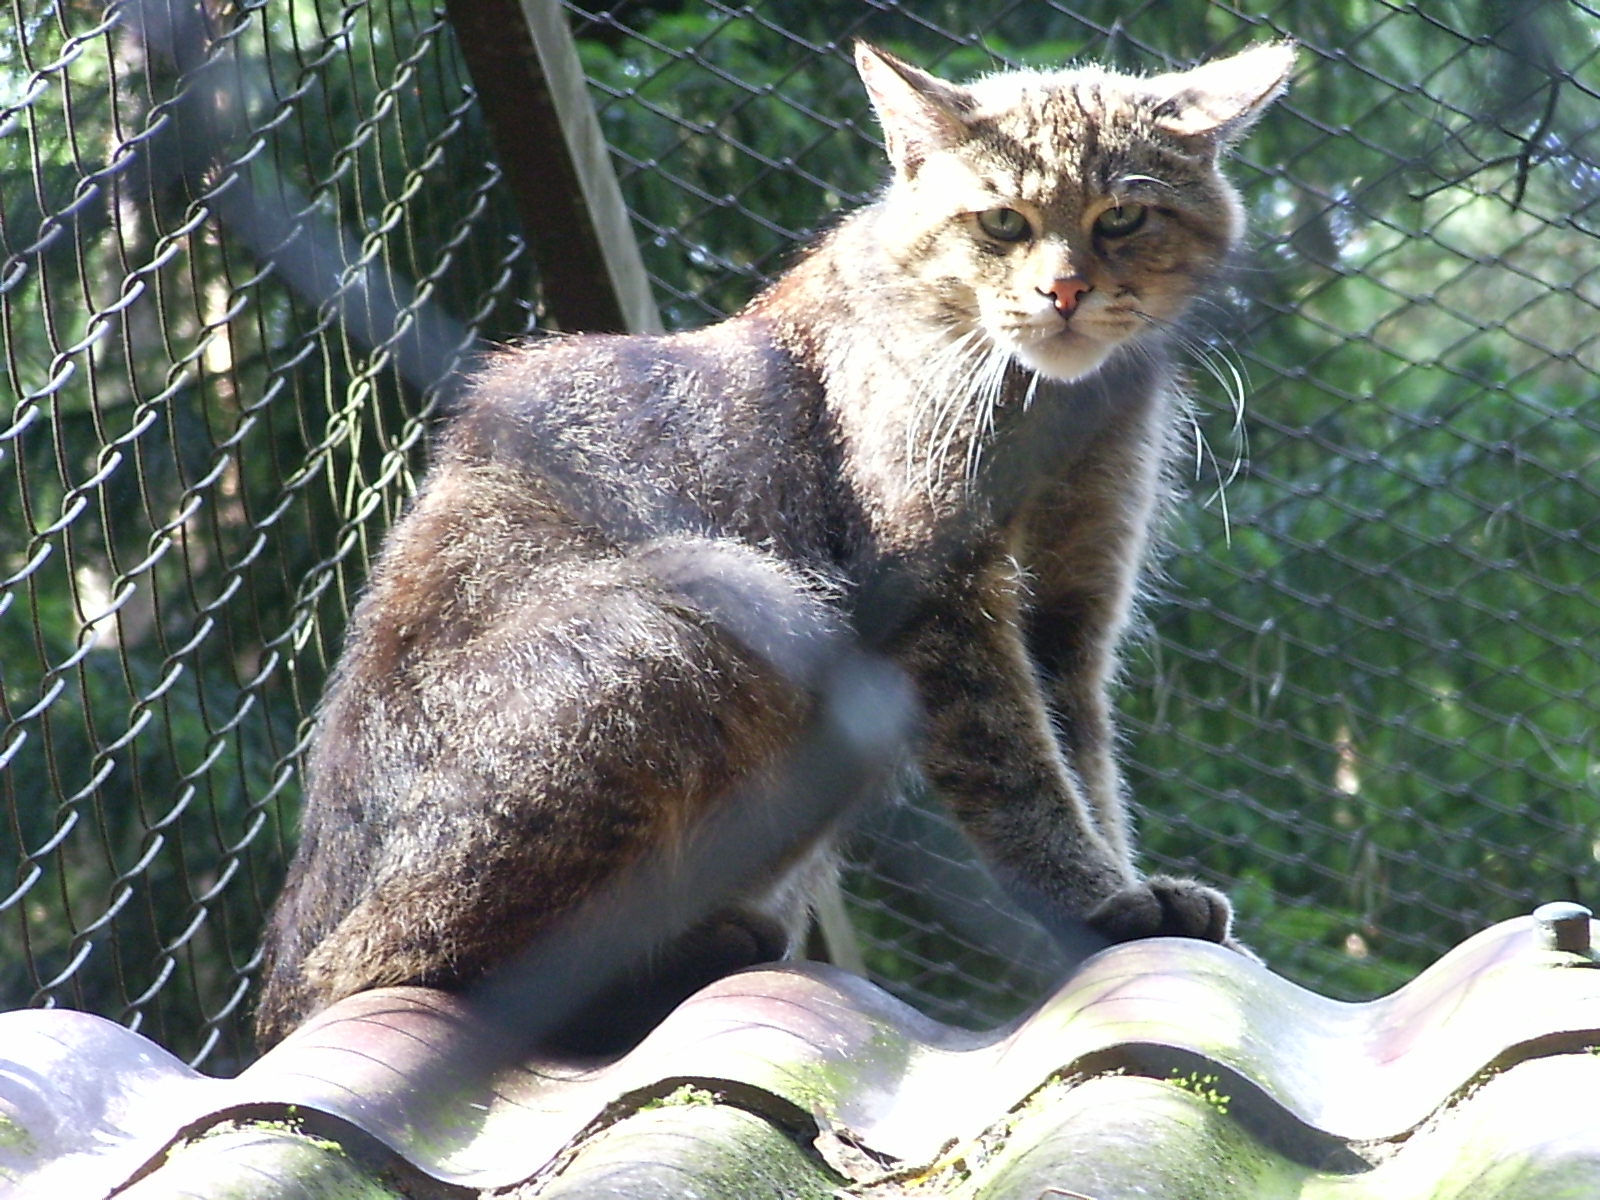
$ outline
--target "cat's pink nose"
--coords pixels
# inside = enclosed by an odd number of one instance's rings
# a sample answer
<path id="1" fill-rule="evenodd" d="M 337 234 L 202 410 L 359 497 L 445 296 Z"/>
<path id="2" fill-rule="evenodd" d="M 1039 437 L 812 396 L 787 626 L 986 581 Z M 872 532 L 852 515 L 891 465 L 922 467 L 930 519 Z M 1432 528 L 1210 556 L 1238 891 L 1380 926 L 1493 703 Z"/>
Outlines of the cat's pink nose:
<path id="1" fill-rule="evenodd" d="M 1063 317 L 1070 317 L 1077 307 L 1082 296 L 1092 290 L 1088 281 L 1078 274 L 1055 279 L 1049 287 L 1039 289 L 1041 295 L 1050 297 L 1057 312 Z"/>

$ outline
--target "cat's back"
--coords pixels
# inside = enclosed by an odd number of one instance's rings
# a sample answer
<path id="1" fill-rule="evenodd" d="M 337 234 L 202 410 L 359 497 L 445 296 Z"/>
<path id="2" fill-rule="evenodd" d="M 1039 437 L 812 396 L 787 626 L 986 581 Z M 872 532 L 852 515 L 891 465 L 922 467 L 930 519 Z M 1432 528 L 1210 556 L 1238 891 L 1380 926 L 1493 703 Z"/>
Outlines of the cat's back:
<path id="1" fill-rule="evenodd" d="M 662 336 L 590 335 L 559 337 L 495 353 L 470 382 L 441 436 L 433 465 L 407 512 L 391 531 L 355 619 L 345 673 L 380 679 L 424 658 L 443 660 L 510 616 L 560 592 L 564 576 L 598 560 L 619 560 L 668 539 L 696 538 L 739 543 L 811 568 L 833 558 L 843 519 L 834 449 L 817 375 L 779 345 L 761 318 L 741 317 L 704 330 Z"/>
<path id="2" fill-rule="evenodd" d="M 818 525 L 829 471 L 830 445 L 818 376 L 773 338 L 771 324 L 747 315 L 702 330 L 668 335 L 587 335 L 556 338 L 496 354 L 470 386 L 448 431 L 430 489 L 451 488 L 454 478 L 503 479 L 524 497 L 521 506 L 537 524 L 579 527 L 619 544 L 691 532 L 788 547 L 800 554 Z"/>

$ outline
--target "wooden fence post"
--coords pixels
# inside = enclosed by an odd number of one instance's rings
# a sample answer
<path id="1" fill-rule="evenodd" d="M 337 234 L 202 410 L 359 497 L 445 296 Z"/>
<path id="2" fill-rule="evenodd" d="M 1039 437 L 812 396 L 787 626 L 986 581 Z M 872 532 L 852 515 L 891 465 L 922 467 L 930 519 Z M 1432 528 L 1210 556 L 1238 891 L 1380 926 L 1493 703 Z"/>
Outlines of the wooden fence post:
<path id="1" fill-rule="evenodd" d="M 540 270 L 545 308 L 557 327 L 572 331 L 658 332 L 662 325 L 567 22 L 558 0 L 447 0 L 446 8 L 474 84 L 507 184 L 514 196 Z"/>

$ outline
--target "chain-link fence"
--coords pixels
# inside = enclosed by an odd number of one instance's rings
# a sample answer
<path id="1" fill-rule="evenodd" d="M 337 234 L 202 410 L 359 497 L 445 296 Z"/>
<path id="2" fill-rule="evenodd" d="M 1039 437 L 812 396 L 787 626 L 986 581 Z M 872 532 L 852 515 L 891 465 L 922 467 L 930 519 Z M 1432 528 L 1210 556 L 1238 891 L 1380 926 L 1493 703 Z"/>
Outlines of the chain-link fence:
<path id="1" fill-rule="evenodd" d="M 744 5 L 622 2 L 600 11 L 569 4 L 567 16 L 665 325 L 697 325 L 733 309 L 780 268 L 807 232 L 875 186 L 882 160 L 847 50 L 859 33 L 947 75 L 1086 57 L 1149 70 L 1288 34 L 1305 46 L 1294 91 L 1249 140 L 1236 166 L 1256 232 L 1234 290 L 1207 303 L 1198 342 L 1194 478 L 1121 700 L 1148 862 L 1204 875 L 1232 890 L 1247 938 L 1284 973 L 1338 996 L 1385 991 L 1472 930 L 1552 896 L 1589 894 L 1600 840 L 1600 346 L 1600 18 L 1584 3 L 1408 5 L 1302 0 L 1239 9 L 1205 1 L 983 4 L 780 0 Z M 419 0 L 93 3 L 13 0 L 0 48 L 0 324 L 9 403 L 0 445 L 0 1005 L 70 1003 L 129 1022 L 212 1070 L 239 1062 L 257 938 L 293 835 L 307 722 L 376 541 L 407 495 L 452 377 L 477 345 L 532 333 L 558 307 L 536 249 L 496 165 L 475 81 L 448 19 Z M 1020 1010 L 1046 986 L 1050 947 L 1002 904 L 935 805 L 903 803 L 865 818 L 846 901 L 868 971 L 935 1016 L 981 1024 Z M 1238 373 L 1249 399 L 1236 423 L 1227 386 Z"/>

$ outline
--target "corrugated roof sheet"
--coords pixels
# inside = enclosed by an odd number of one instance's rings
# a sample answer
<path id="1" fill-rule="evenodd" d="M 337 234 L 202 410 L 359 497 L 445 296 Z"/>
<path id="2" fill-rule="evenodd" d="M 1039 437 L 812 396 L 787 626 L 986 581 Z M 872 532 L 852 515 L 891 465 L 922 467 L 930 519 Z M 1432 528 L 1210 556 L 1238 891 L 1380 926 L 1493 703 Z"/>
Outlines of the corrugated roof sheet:
<path id="1" fill-rule="evenodd" d="M 83 1013 L 29 1010 L 0 1015 L 0 1182 L 24 1197 L 541 1197 L 953 1196 L 998 1200 L 1305 1197 L 1311 1200 L 1596 1200 L 1600 1195 L 1600 974 L 1589 951 L 1551 949 L 1532 917 L 1480 933 L 1394 995 L 1359 1005 L 1324 999 L 1212 945 L 1172 939 L 1130 943 L 1094 956 L 1032 1017 L 995 1036 L 936 1025 L 855 976 L 812 964 L 731 976 L 689 1000 L 629 1056 L 597 1070 L 530 1061 L 462 1091 L 438 1073 L 470 1017 L 456 998 L 418 988 L 358 995 L 326 1012 L 233 1080 L 206 1079 L 130 1030 Z"/>

